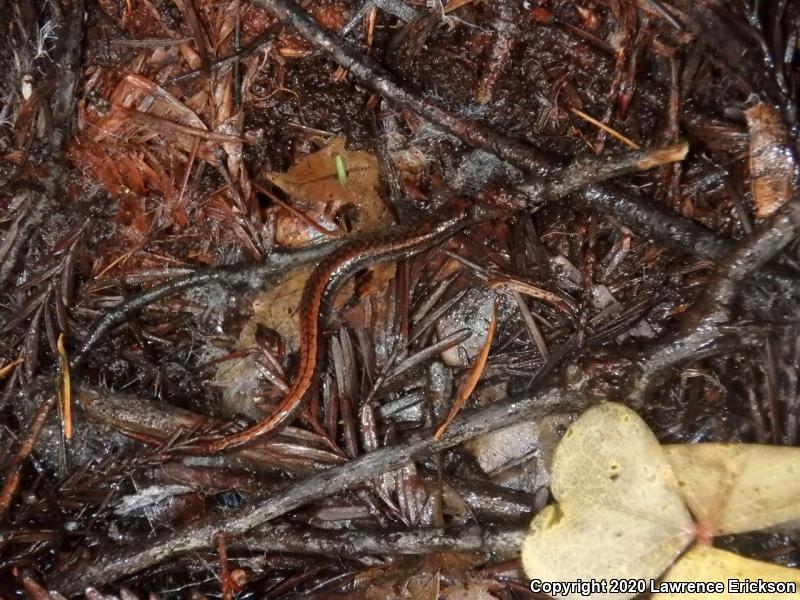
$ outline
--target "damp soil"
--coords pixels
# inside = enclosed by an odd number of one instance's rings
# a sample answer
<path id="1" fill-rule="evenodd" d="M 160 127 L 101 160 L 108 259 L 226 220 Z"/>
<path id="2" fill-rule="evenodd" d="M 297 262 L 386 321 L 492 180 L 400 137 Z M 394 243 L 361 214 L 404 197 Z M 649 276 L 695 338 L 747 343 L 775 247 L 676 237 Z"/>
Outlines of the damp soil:
<path id="1" fill-rule="evenodd" d="M 470 410 L 548 387 L 579 390 L 587 404 L 625 396 L 650 348 L 682 334 L 722 263 L 692 252 L 693 245 L 650 238 L 623 219 L 568 196 L 560 200 L 526 199 L 519 185 L 542 182 L 376 93 L 263 7 L 244 1 L 64 2 L 31 0 L 0 4 L 0 228 L 0 366 L 23 359 L 0 379 L 0 446 L 7 496 L 0 515 L 0 598 L 43 598 L 35 586 L 81 597 L 90 584 L 107 593 L 194 597 L 277 598 L 392 597 L 435 597 L 419 580 L 420 573 L 444 573 L 443 586 L 458 590 L 477 580 L 488 598 L 526 598 L 524 575 L 513 553 L 470 548 L 469 559 L 453 563 L 460 548 L 420 548 L 418 561 L 372 550 L 338 557 L 301 542 L 333 530 L 347 536 L 438 527 L 514 525 L 520 530 L 547 501 L 546 478 L 533 472 L 533 456 L 549 452 L 575 409 L 494 471 L 484 469 L 486 457 L 457 446 L 280 516 L 288 550 L 251 551 L 232 536 L 224 559 L 217 541 L 118 577 L 80 580 L 82 570 L 122 548 L 146 548 L 155 537 L 188 530 L 202 519 L 247 507 L 258 499 L 440 423 L 479 349 L 494 299 L 491 277 L 513 277 L 569 300 L 567 311 L 530 295 L 503 296 L 485 378 L 466 406 Z M 767 220 L 758 215 L 747 108 L 764 103 L 780 125 L 779 147 L 793 161 L 797 150 L 798 2 L 498 0 L 448 4 L 409 3 L 419 17 L 406 23 L 386 9 L 369 9 L 344 40 L 384 66 L 403 87 L 453 113 L 545 151 L 560 165 L 579 157 L 617 156 L 687 142 L 684 160 L 621 174 L 610 185 L 642 201 L 726 240 L 740 240 Z M 261 325 L 256 346 L 242 349 L 239 338 L 264 287 L 280 285 L 274 273 L 184 289 L 125 315 L 71 373 L 73 394 L 100 389 L 115 410 L 97 411 L 74 400 L 74 439 L 64 440 L 61 403 L 31 440 L 33 451 L 19 455 L 37 410 L 63 388 L 65 360 L 78 353 L 100 317 L 139 293 L 202 269 L 262 264 L 286 253 L 275 233 L 293 197 L 268 183 L 267 173 L 285 171 L 337 138 L 380 157 L 380 194 L 400 218 L 435 221 L 453 205 L 489 205 L 493 216 L 453 240 L 447 250 L 409 257 L 374 290 L 372 276 L 360 271 L 324 331 L 320 367 L 307 409 L 259 460 L 240 456 L 190 457 L 180 445 L 241 426 L 275 403 L 296 369 L 294 350 L 269 327 Z M 638 408 L 663 443 L 717 441 L 797 445 L 800 440 L 797 303 L 798 249 L 796 241 L 770 262 L 758 284 L 740 283 L 716 346 L 687 351 Z M 776 533 L 722 542 L 748 555 L 796 567 L 800 559 L 798 536 Z M 356 2 L 310 0 L 304 8 L 334 35 L 360 10 Z M 247 359 L 236 397 L 217 377 L 219 365 Z M 356 206 L 330 217 L 343 238 L 359 218 Z M 461 328 L 477 335 L 446 350 L 423 352 Z M 65 91 L 65 57 L 77 50 L 75 94 Z M 120 509 L 144 490 L 156 493 L 135 510 Z M 121 104 L 160 119 L 149 123 L 114 108 Z M 86 19 L 77 46 L 67 33 L 75 19 Z M 249 52 L 220 70 L 212 64 L 243 49 Z M 386 373 L 417 352 L 420 358 L 384 380 Z M 226 134 L 245 143 L 211 141 L 207 132 Z M 319 230 L 309 226 L 306 242 L 320 241 Z M 609 134 L 579 115 L 601 120 Z M 9 493 L 8 475 L 20 476 Z M 179 418 L 185 429 L 167 430 Z"/>

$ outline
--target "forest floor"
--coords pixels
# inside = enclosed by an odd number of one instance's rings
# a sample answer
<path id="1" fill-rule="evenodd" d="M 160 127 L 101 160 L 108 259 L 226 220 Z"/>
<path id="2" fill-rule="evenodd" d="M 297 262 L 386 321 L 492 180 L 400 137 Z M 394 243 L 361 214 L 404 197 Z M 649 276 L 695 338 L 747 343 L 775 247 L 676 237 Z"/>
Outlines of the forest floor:
<path id="1" fill-rule="evenodd" d="M 800 1 L 730 0 L 429 0 L 68 0 L 14 0 L 0 4 L 0 229 L 0 598 L 189 598 L 533 598 L 517 554 L 530 519 L 549 502 L 549 460 L 567 425 L 587 407 L 609 399 L 624 402 L 642 416 L 662 443 L 737 442 L 797 446 L 800 441 L 800 258 L 797 180 Z M 800 535 L 772 532 L 730 541 L 739 553 L 791 566 L 800 565 Z M 249 427 L 274 413 L 306 366 L 310 384 L 268 433 Z M 422 237 L 459 219 L 435 240 Z"/>

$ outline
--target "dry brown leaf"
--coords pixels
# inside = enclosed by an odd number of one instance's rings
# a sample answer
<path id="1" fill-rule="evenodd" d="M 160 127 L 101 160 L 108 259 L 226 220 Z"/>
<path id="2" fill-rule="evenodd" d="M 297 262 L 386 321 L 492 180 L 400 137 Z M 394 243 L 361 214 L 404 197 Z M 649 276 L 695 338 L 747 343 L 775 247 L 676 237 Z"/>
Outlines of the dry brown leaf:
<path id="1" fill-rule="evenodd" d="M 357 211 L 353 226 L 353 233 L 367 233 L 387 227 L 392 221 L 392 216 L 378 193 L 379 172 L 377 159 L 367 151 L 346 151 L 344 138 L 335 138 L 329 145 L 319 151 L 305 157 L 285 173 L 272 172 L 266 175 L 267 179 L 291 197 L 292 206 L 326 229 L 334 232 L 337 228 L 336 216 L 346 207 L 353 207 Z M 286 213 L 277 221 L 276 240 L 279 244 L 290 246 L 304 245 L 310 238 L 318 236 L 317 232 L 291 214 Z M 342 158 L 347 174 L 346 183 L 341 184 L 337 178 L 336 155 Z"/>
<path id="2" fill-rule="evenodd" d="M 329 218 L 344 206 L 351 204 L 359 208 L 359 217 L 352 234 L 370 233 L 385 228 L 391 221 L 391 215 L 377 192 L 378 180 L 378 167 L 376 158 L 363 151 L 346 152 L 343 138 L 336 138 L 332 143 L 318 152 L 306 157 L 285 173 L 271 173 L 266 176 L 291 197 L 294 207 L 324 226 L 332 229 L 336 224 Z M 247 347 L 252 345 L 255 325 L 260 324 L 279 333 L 290 350 L 297 349 L 299 340 L 296 313 L 305 283 L 311 273 L 311 268 L 302 268 L 293 271 L 282 283 L 259 295 L 254 302 L 254 316 L 243 330 L 239 346 Z M 293 246 L 317 232 L 306 223 L 288 212 L 279 221 L 276 228 L 276 240 L 285 245 Z M 379 289 L 394 275 L 394 269 L 380 264 L 373 272 L 366 288 L 360 288 L 359 293 L 364 294 Z M 341 156 L 347 170 L 347 182 L 342 186 L 337 179 L 335 160 L 336 155 Z M 352 285 L 346 285 L 338 298 L 349 297 L 353 291 Z"/>
<path id="3" fill-rule="evenodd" d="M 793 156 L 788 143 L 788 135 L 778 112 L 768 104 L 758 104 L 744 111 L 750 134 L 749 159 L 752 192 L 756 215 L 760 218 L 767 218 L 791 199 L 793 192 L 793 183 L 795 167 Z"/>
<path id="4" fill-rule="evenodd" d="M 243 330 L 240 341 L 245 347 L 255 345 L 254 333 L 256 323 L 276 331 L 281 337 L 288 349 L 295 350 L 299 347 L 299 334 L 296 314 L 305 284 L 313 269 L 313 266 L 305 266 L 294 270 L 279 284 L 259 295 L 253 304 L 253 318 Z"/>
<path id="5" fill-rule="evenodd" d="M 313 267 L 309 265 L 293 270 L 280 282 L 259 295 L 253 302 L 253 315 L 242 327 L 236 346 L 239 350 L 256 347 L 256 329 L 261 325 L 279 334 L 287 351 L 296 351 L 299 346 L 299 330 L 296 315 L 303 289 Z M 249 413 L 253 411 L 252 394 L 261 376 L 251 356 L 240 360 L 220 364 L 216 371 L 215 382 L 222 386 L 225 406 L 232 412 Z"/>
<path id="6" fill-rule="evenodd" d="M 328 230 L 335 230 L 334 216 L 345 206 L 354 206 L 358 212 L 351 235 L 369 233 L 386 228 L 392 222 L 391 214 L 378 194 L 378 164 L 374 156 L 364 151 L 346 151 L 343 138 L 336 138 L 325 148 L 302 159 L 285 173 L 268 173 L 267 178 L 291 197 L 291 206 Z M 297 319 L 297 311 L 305 284 L 312 271 L 311 266 L 290 271 L 281 283 L 260 294 L 253 302 L 253 317 L 243 326 L 237 345 L 238 350 L 256 346 L 255 333 L 259 325 L 279 333 L 288 352 L 297 350 L 299 345 L 299 329 Z M 220 365 L 215 380 L 224 386 L 227 406 L 246 406 L 252 386 L 260 379 L 250 357 L 233 364 Z M 318 231 L 305 220 L 289 211 L 285 211 L 276 224 L 276 241 L 285 246 L 306 245 L 310 239 L 319 235 Z M 395 273 L 393 266 L 379 265 L 372 272 L 367 285 L 358 290 L 360 296 L 381 288 Z M 344 285 L 334 304 L 334 310 L 353 295 L 352 280 Z M 342 185 L 337 177 L 336 156 L 341 157 L 347 172 L 347 181 Z"/>

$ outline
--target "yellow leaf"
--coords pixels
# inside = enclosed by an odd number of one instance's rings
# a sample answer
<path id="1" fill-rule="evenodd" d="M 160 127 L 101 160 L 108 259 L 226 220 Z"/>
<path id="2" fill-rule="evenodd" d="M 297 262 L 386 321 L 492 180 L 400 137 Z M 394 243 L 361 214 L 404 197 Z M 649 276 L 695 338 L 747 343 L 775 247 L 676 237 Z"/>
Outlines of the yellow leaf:
<path id="1" fill-rule="evenodd" d="M 522 560 L 527 577 L 552 582 L 562 582 L 630 578 L 657 579 L 693 539 L 693 523 L 681 497 L 675 477 L 662 449 L 652 432 L 636 413 L 622 405 L 609 403 L 590 408 L 570 427 L 555 452 L 552 468 L 552 492 L 559 504 L 548 507 L 537 515 L 523 543 Z M 637 593 L 594 593 L 591 598 L 631 598 Z M 581 598 L 580 592 L 575 591 L 560 597 Z"/>
<path id="2" fill-rule="evenodd" d="M 800 571 L 748 559 L 700 543 L 678 558 L 693 540 L 771 527 L 799 520 L 800 477 L 800 449 L 770 446 L 719 444 L 660 446 L 649 428 L 632 410 L 611 402 L 589 409 L 570 427 L 554 453 L 551 490 L 558 503 L 547 507 L 536 516 L 522 546 L 522 563 L 529 577 L 561 588 L 537 588 L 558 597 L 579 598 L 587 589 L 565 587 L 570 582 L 605 582 L 604 589 L 591 588 L 593 598 L 630 598 L 642 592 L 663 590 L 667 598 L 777 598 L 780 591 L 761 588 L 757 581 L 800 584 Z M 714 582 L 723 587 L 714 591 L 669 587 L 664 582 Z M 612 589 L 612 581 L 631 580 L 647 587 L 634 586 L 627 593 Z M 733 581 L 743 581 L 737 591 L 730 587 Z M 656 580 L 672 565 L 663 583 Z M 687 503 L 696 517 L 696 524 L 688 514 Z M 746 588 L 746 578 L 756 583 L 754 588 Z"/>
<path id="3" fill-rule="evenodd" d="M 664 580 L 655 584 L 657 590 L 663 589 L 667 590 L 677 582 L 721 582 L 724 588 L 721 592 L 710 594 L 692 593 L 688 590 L 672 592 L 654 593 L 653 597 L 662 600 L 684 600 L 702 598 L 714 598 L 714 600 L 761 600 L 797 597 L 797 590 L 800 585 L 800 570 L 785 567 L 745 558 L 732 553 L 705 545 L 697 545 L 684 555 L 667 574 Z M 770 582 L 782 586 L 795 586 L 782 593 L 767 591 Z M 753 584 L 757 586 L 751 590 L 745 586 Z M 760 590 L 759 581 L 763 582 Z"/>
<path id="4" fill-rule="evenodd" d="M 800 448 L 760 445 L 708 443 L 704 444 L 664 446 L 666 455 L 678 479 L 682 493 L 696 520 L 712 535 L 731 534 L 764 529 L 800 519 Z"/>

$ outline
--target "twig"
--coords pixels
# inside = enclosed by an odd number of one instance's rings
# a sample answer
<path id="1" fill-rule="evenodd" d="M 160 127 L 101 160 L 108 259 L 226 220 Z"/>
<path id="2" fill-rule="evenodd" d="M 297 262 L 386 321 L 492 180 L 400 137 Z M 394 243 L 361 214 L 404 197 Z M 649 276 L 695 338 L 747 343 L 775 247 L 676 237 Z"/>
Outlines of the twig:
<path id="1" fill-rule="evenodd" d="M 638 171 L 646 170 L 669 163 L 683 160 L 688 152 L 688 144 L 684 142 L 660 148 L 642 150 L 596 157 L 592 156 L 579 158 L 560 170 L 557 177 L 552 177 L 543 183 L 532 177 L 516 189 L 534 198 L 541 197 L 549 201 L 558 200 L 587 186 Z"/>
<path id="2" fill-rule="evenodd" d="M 301 528 L 283 524 L 275 525 L 268 524 L 258 528 L 240 542 L 230 544 L 231 550 L 245 550 L 265 553 L 282 552 L 288 553 L 319 554 L 331 556 L 356 557 L 373 554 L 386 555 L 416 555 L 440 552 L 489 552 L 501 554 L 517 552 L 526 530 L 520 527 L 484 527 L 473 525 L 446 530 L 434 529 L 417 529 L 410 531 L 362 530 L 349 530 L 344 533 L 317 529 Z"/>
<path id="3" fill-rule="evenodd" d="M 495 30 L 476 95 L 476 100 L 482 105 L 492 100 L 495 85 L 499 77 L 505 69 L 514 41 L 514 35 L 517 29 L 515 22 L 518 18 L 510 0 L 503 0 L 497 3 L 498 17 L 493 23 Z"/>
<path id="4" fill-rule="evenodd" d="M 49 161 L 49 172 L 44 182 L 43 190 L 31 190 L 30 205 L 22 223 L 17 227 L 16 237 L 0 264 L 0 290 L 4 287 L 33 236 L 43 222 L 48 213 L 46 207 L 56 196 L 64 172 L 65 150 L 66 144 L 71 135 L 73 112 L 81 60 L 81 50 L 85 27 L 85 0 L 75 0 L 72 6 L 64 38 L 64 46 L 56 71 L 62 75 L 55 93 L 55 99 L 52 106 L 52 135 L 48 155 L 44 158 Z"/>
<path id="5" fill-rule="evenodd" d="M 396 105 L 406 107 L 437 124 L 467 143 L 486 150 L 527 171 L 541 175 L 550 174 L 556 163 L 553 157 L 520 141 L 501 135 L 485 125 L 459 117 L 445 110 L 435 103 L 410 92 L 395 82 L 394 77 L 381 65 L 370 57 L 363 55 L 324 29 L 292 0 L 255 0 L 257 4 L 272 12 L 277 18 L 296 29 L 306 40 L 328 53 L 344 68 L 348 70 L 372 90 L 380 94 Z"/>
<path id="6" fill-rule="evenodd" d="M 23 363 L 25 359 L 18 358 L 0 367 L 0 380 L 4 379 L 8 374 L 12 372 L 15 367 Z"/>
<path id="7" fill-rule="evenodd" d="M 435 441 L 430 430 L 358 458 L 347 464 L 311 476 L 242 509 L 208 517 L 168 535 L 107 553 L 94 562 L 66 574 L 55 574 L 50 587 L 66 594 L 78 594 L 87 584 L 104 585 L 180 554 L 208 547 L 217 531 L 223 528 L 228 536 L 237 536 L 299 507 L 351 488 L 384 473 L 399 469 L 410 460 L 455 446 L 470 438 L 526 420 L 536 419 L 551 413 L 581 410 L 587 401 L 580 393 L 556 387 L 531 395 L 513 397 L 476 411 L 459 415 L 445 433 L 440 441 Z"/>
<path id="8" fill-rule="evenodd" d="M 22 465 L 31 453 L 50 412 L 56 404 L 56 395 L 50 395 L 42 402 L 32 418 L 25 438 L 20 441 L 18 450 L 11 460 L 5 473 L 3 486 L 0 490 L 0 521 L 4 520 L 20 482 Z"/>
<path id="9" fill-rule="evenodd" d="M 27 592 L 33 600 L 65 600 L 60 594 L 49 592 L 39 585 L 37 581 L 26 571 L 19 577 L 20 581 Z"/>
<path id="10" fill-rule="evenodd" d="M 215 142 L 242 143 L 247 141 L 238 136 L 211 131 L 185 125 L 154 115 L 131 108 L 120 105 L 113 106 L 113 111 L 122 113 L 141 125 L 153 131 L 161 132 L 166 129 L 197 138 Z"/>
<path id="11" fill-rule="evenodd" d="M 234 591 L 232 587 L 232 583 L 230 579 L 230 568 L 229 566 L 225 532 L 219 531 L 215 537 L 216 547 L 220 565 L 220 575 L 222 590 L 222 596 L 223 600 L 233 600 Z"/>
<path id="12" fill-rule="evenodd" d="M 59 369 L 61 376 L 61 386 L 59 389 L 59 394 L 62 404 L 63 426 L 63 435 L 66 440 L 70 440 L 72 436 L 72 403 L 71 382 L 68 356 L 64 344 L 64 333 L 61 332 L 57 341 L 57 348 L 59 363 Z"/>
<path id="13" fill-rule="evenodd" d="M 736 246 L 718 265 L 717 274 L 707 287 L 702 297 L 684 316 L 683 322 L 677 332 L 651 347 L 637 359 L 637 370 L 626 401 L 635 408 L 641 408 L 652 396 L 657 386 L 669 376 L 676 365 L 689 360 L 695 360 L 716 350 L 725 333 L 723 326 L 731 320 L 731 304 L 742 283 L 781 251 L 795 236 L 800 228 L 800 202 L 795 200 L 780 210 L 758 231 L 739 242 Z"/>
<path id="14" fill-rule="evenodd" d="M 736 247 L 736 242 L 715 235 L 697 223 L 679 216 L 662 205 L 651 202 L 645 203 L 639 198 L 614 186 L 606 185 L 590 186 L 576 192 L 574 196 L 577 201 L 590 210 L 595 210 L 614 217 L 641 236 L 690 254 L 718 262 Z M 753 280 L 759 284 L 774 284 L 780 293 L 790 297 L 800 297 L 800 286 L 796 276 L 776 268 L 766 267 L 754 275 Z"/>
<path id="15" fill-rule="evenodd" d="M 609 134 L 616 139 L 635 150 L 639 150 L 641 146 L 634 142 L 624 135 L 601 121 L 576 108 L 572 108 L 572 112 L 581 118 Z"/>
<path id="16" fill-rule="evenodd" d="M 339 35 L 343 37 L 347 36 L 352 30 L 362 22 L 365 16 L 375 5 L 373 0 L 365 0 L 345 25 L 340 28 Z"/>
<path id="17" fill-rule="evenodd" d="M 93 421 L 114 428 L 131 437 L 142 437 L 163 442 L 174 436 L 177 430 L 193 431 L 205 426 L 224 426 L 224 422 L 211 419 L 203 415 L 129 394 L 85 386 L 81 386 L 76 392 L 76 400 L 86 416 Z M 309 450 L 291 449 L 292 431 L 284 430 L 279 437 L 260 442 L 233 454 L 236 459 L 261 469 L 269 467 L 297 473 L 305 473 L 315 469 L 327 468 L 334 464 L 340 464 L 344 461 L 336 454 L 316 449 L 314 453 Z"/>
<path id="18" fill-rule="evenodd" d="M 128 298 L 123 303 L 96 320 L 92 325 L 79 350 L 74 355 L 71 362 L 71 369 L 76 369 L 95 346 L 100 341 L 116 326 L 123 323 L 131 316 L 154 302 L 184 290 L 212 284 L 219 284 L 231 287 L 241 286 L 254 288 L 275 280 L 288 270 L 302 265 L 317 262 L 345 242 L 342 240 L 336 240 L 294 251 L 273 253 L 262 263 L 212 267 L 200 269 L 193 273 L 179 277 Z"/>
<path id="19" fill-rule="evenodd" d="M 193 37 L 183 37 L 179 38 L 144 38 L 136 39 L 116 38 L 109 41 L 111 45 L 130 47 L 139 47 L 168 46 L 184 44 L 194 39 Z"/>
<path id="20" fill-rule="evenodd" d="M 636 196 L 609 185 L 599 185 L 585 188 L 574 195 L 583 206 L 617 218 L 638 235 L 684 251 L 693 255 L 717 261 L 721 259 L 733 246 L 733 242 L 715 235 L 695 222 L 684 218 L 654 202 L 646 202 Z"/>
<path id="21" fill-rule="evenodd" d="M 266 44 L 272 41 L 279 29 L 275 24 L 266 29 L 248 44 L 238 51 L 228 56 L 211 61 L 208 65 L 208 70 L 204 70 L 202 67 L 173 77 L 167 81 L 167 84 L 172 85 L 186 82 L 201 76 L 207 75 L 209 71 L 216 71 L 226 66 L 237 62 L 253 53 Z"/>
<path id="22" fill-rule="evenodd" d="M 563 172 L 558 159 L 525 143 L 500 135 L 483 125 L 453 114 L 434 103 L 402 88 L 382 66 L 370 57 L 364 56 L 325 30 L 292 0 L 256 0 L 257 3 L 294 28 L 308 41 L 331 55 L 334 60 L 392 103 L 408 108 L 437 124 L 472 146 L 488 151 L 535 176 L 555 181 Z M 733 242 L 717 236 L 691 221 L 652 203 L 645 203 L 637 197 L 614 186 L 606 185 L 589 185 L 576 193 L 577 199 L 590 210 L 613 216 L 640 235 L 704 258 L 719 260 L 733 247 Z M 797 293 L 796 278 L 772 271 L 767 274 L 769 279 L 781 286 L 782 290 Z M 538 204 L 539 198 L 531 198 L 531 204 Z"/>

